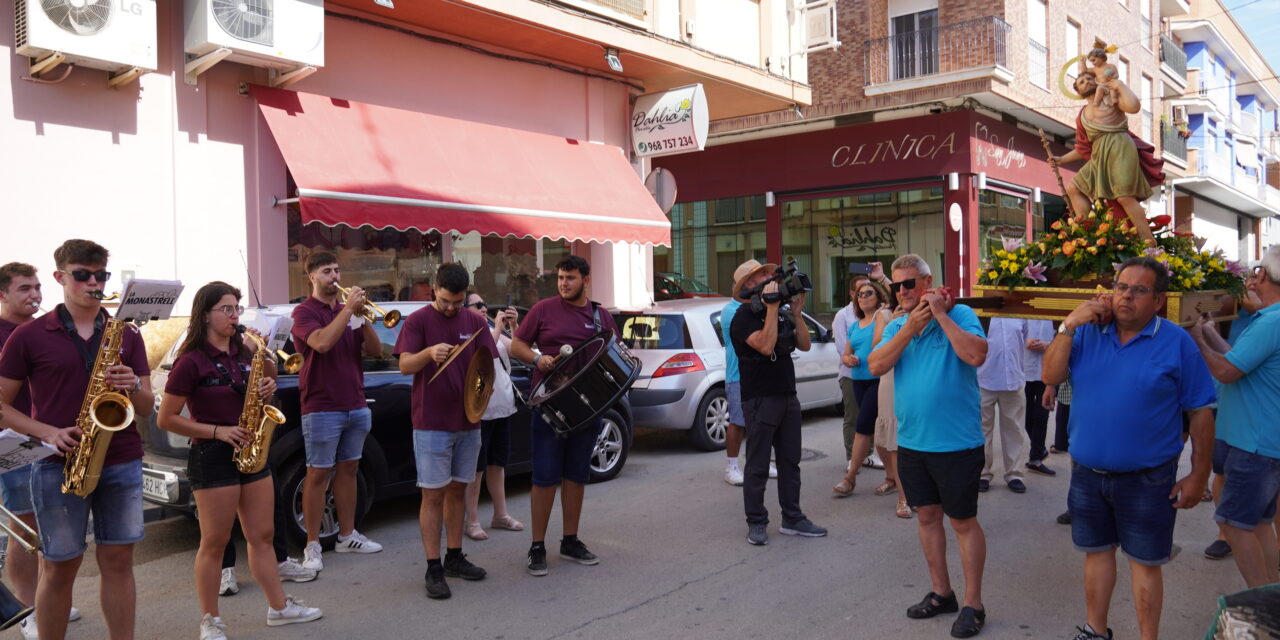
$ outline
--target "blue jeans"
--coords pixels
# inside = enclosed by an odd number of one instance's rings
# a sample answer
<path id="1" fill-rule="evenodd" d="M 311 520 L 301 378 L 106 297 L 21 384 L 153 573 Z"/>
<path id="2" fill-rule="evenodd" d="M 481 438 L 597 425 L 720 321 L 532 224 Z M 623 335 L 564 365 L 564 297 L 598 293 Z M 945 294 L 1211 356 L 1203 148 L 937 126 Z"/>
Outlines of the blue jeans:
<path id="1" fill-rule="evenodd" d="M 32 465 L 29 464 L 0 475 L 0 493 L 2 493 L 4 507 L 16 515 L 30 514 L 34 512 L 34 507 L 32 503 L 31 488 Z"/>
<path id="2" fill-rule="evenodd" d="M 1067 505 L 1072 518 L 1072 539 L 1075 547 L 1084 553 L 1108 551 L 1117 547 L 1137 563 L 1149 566 L 1163 565 L 1170 560 L 1176 511 L 1169 496 L 1176 481 L 1178 459 L 1174 458 L 1166 463 L 1139 472 L 1103 474 L 1074 462 Z"/>
<path id="3" fill-rule="evenodd" d="M 1277 497 L 1280 492 L 1280 460 L 1242 450 L 1226 444 L 1227 450 L 1224 465 L 1225 482 L 1219 504 L 1215 511 L 1214 520 L 1250 532 L 1259 524 L 1273 522 L 1276 513 Z"/>
<path id="4" fill-rule="evenodd" d="M 301 426 L 306 454 L 306 466 L 314 468 L 332 468 L 337 463 L 361 459 L 364 441 L 371 428 L 371 412 L 368 407 L 350 411 L 330 411 L 309 413 L 301 415 Z"/>
<path id="5" fill-rule="evenodd" d="M 452 481 L 466 484 L 474 481 L 482 434 L 478 428 L 462 431 L 445 431 L 414 429 L 413 439 L 417 476 L 417 484 L 420 488 L 437 489 L 445 487 Z"/>
<path id="6" fill-rule="evenodd" d="M 45 460 L 34 463 L 31 486 L 43 554 L 47 560 L 61 562 L 81 556 L 87 548 L 86 538 L 90 512 L 93 517 L 95 541 L 100 545 L 122 545 L 133 544 L 143 539 L 142 468 L 141 459 L 103 467 L 97 488 L 87 498 L 61 492 L 64 475 L 62 462 Z"/>

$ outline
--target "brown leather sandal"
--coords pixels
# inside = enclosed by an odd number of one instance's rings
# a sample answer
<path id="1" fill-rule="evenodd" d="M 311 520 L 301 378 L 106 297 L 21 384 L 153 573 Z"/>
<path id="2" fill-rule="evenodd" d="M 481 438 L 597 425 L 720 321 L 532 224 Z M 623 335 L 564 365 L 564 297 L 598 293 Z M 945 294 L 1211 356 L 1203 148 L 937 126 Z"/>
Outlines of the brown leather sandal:
<path id="1" fill-rule="evenodd" d="M 832 488 L 834 496 L 840 498 L 850 497 L 854 492 L 856 481 L 851 482 L 846 479 L 842 479 L 839 483 Z"/>

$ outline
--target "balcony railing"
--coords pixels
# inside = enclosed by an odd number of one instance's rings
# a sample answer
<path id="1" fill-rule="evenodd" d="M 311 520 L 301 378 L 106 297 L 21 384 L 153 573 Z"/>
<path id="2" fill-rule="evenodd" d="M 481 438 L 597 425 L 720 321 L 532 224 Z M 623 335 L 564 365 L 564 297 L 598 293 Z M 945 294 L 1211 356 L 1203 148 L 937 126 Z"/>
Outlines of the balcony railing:
<path id="1" fill-rule="evenodd" d="M 1176 128 L 1162 121 L 1160 126 L 1161 138 L 1161 143 L 1163 151 L 1185 161 L 1187 160 L 1187 140 L 1181 136 Z"/>
<path id="2" fill-rule="evenodd" d="M 1160 58 L 1162 63 L 1175 73 L 1175 75 L 1185 81 L 1187 74 L 1187 56 L 1180 46 L 1167 35 L 1162 34 L 1160 38 Z"/>
<path id="3" fill-rule="evenodd" d="M 1258 115 L 1240 110 L 1236 110 L 1232 117 L 1235 123 L 1240 129 L 1242 134 L 1251 137 L 1258 137 L 1260 129 Z"/>
<path id="4" fill-rule="evenodd" d="M 867 86 L 911 78 L 937 75 L 996 66 L 1008 66 L 1007 43 L 1012 26 L 997 17 L 991 16 L 937 27 L 902 33 L 867 41 L 865 60 Z"/>

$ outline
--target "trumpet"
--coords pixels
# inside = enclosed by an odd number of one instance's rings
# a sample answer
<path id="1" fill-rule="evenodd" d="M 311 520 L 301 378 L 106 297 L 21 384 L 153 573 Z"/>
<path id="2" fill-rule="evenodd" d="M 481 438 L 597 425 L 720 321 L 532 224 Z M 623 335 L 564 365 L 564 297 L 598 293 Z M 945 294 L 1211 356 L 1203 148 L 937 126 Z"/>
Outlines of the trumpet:
<path id="1" fill-rule="evenodd" d="M 298 353 L 289 354 L 283 350 L 276 350 L 276 354 L 282 362 L 282 367 L 286 374 L 294 374 L 299 371 L 303 363 L 303 356 Z"/>
<path id="2" fill-rule="evenodd" d="M 378 321 L 374 316 L 374 312 L 382 315 L 380 322 L 387 328 L 393 328 L 398 325 L 401 319 L 401 312 L 397 310 L 385 311 L 367 298 L 364 304 L 365 308 L 360 311 L 358 315 L 371 324 Z M 343 287 L 335 282 L 334 285 L 343 296 L 344 302 L 349 296 L 350 289 Z"/>

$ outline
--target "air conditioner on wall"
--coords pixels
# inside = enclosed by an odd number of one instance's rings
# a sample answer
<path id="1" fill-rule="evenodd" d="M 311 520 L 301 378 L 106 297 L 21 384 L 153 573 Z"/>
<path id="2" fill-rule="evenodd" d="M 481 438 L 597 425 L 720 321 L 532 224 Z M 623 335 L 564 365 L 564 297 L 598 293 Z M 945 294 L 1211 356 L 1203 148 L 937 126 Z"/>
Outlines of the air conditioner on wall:
<path id="1" fill-rule="evenodd" d="M 119 77 L 126 75 L 131 79 L 146 71 L 153 71 L 158 67 L 156 0 L 15 0 L 15 54 L 40 59 L 109 71 Z M 46 70 L 54 65 L 41 66 L 38 61 L 31 72 L 38 73 L 36 67 Z"/>
<path id="2" fill-rule="evenodd" d="M 324 13 L 323 0 L 185 0 L 185 50 L 189 58 L 220 54 L 218 58 L 286 72 L 304 67 L 321 67 L 324 62 Z"/>

